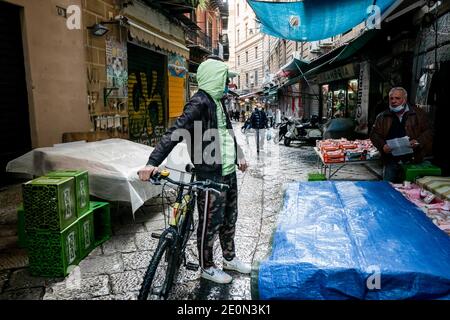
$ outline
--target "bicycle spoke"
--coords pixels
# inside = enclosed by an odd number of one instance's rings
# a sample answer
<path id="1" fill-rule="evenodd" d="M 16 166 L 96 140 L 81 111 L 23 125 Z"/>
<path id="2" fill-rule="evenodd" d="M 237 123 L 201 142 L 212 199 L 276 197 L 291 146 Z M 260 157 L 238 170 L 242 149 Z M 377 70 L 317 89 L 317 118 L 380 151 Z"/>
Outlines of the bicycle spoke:
<path id="1" fill-rule="evenodd" d="M 168 264 L 166 256 L 168 252 L 168 250 L 166 250 L 164 255 L 161 260 L 155 272 L 154 278 L 151 285 L 149 296 L 148 300 L 159 300 L 164 299 L 165 294 L 166 290 L 165 286 L 165 282 L 169 265 Z"/>

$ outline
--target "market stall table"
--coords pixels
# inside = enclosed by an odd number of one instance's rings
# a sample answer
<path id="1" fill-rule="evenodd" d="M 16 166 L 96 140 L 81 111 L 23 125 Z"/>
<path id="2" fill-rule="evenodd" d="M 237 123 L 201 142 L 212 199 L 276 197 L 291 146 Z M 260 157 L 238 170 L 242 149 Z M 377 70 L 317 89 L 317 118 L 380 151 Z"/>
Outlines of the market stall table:
<path id="1" fill-rule="evenodd" d="M 283 206 L 278 218 L 277 226 L 272 237 L 271 250 L 268 256 L 254 263 L 251 278 L 251 291 L 253 299 L 334 299 L 394 300 L 399 299 L 450 299 L 450 237 L 436 226 L 418 207 L 413 204 L 387 182 L 373 181 L 322 181 L 320 182 L 297 182 L 286 185 Z"/>
<path id="2" fill-rule="evenodd" d="M 383 178 L 382 177 L 382 172 L 378 171 L 371 166 L 375 165 L 379 165 L 379 159 L 363 160 L 356 160 L 340 162 L 332 163 L 334 162 L 326 162 L 323 157 L 323 156 L 318 147 L 314 147 L 314 151 L 317 156 L 317 165 L 320 170 L 321 174 L 324 174 L 327 179 L 329 180 L 340 170 L 346 166 L 351 165 L 362 165 L 372 173 L 379 179 Z"/>

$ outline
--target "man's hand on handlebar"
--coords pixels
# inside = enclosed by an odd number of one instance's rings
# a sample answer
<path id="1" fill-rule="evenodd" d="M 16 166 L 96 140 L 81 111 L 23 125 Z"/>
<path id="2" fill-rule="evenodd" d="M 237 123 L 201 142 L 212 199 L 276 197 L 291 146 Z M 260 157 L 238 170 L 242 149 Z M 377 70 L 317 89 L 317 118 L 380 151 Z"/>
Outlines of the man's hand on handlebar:
<path id="1" fill-rule="evenodd" d="M 138 171 L 138 175 L 140 180 L 143 181 L 149 181 L 151 177 L 155 175 L 158 171 L 158 167 L 152 166 L 153 165 L 148 165 Z"/>

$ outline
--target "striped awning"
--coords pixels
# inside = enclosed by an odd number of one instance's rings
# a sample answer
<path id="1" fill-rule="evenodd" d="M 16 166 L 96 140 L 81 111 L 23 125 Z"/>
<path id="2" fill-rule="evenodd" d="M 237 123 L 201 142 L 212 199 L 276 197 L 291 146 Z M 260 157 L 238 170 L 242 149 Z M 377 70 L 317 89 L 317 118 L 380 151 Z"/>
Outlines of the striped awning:
<path id="1" fill-rule="evenodd" d="M 148 29 L 140 25 L 128 20 L 130 34 L 133 39 L 158 47 L 166 51 L 171 52 L 186 58 L 189 59 L 189 49 L 183 44 L 177 41 L 166 37 Z"/>

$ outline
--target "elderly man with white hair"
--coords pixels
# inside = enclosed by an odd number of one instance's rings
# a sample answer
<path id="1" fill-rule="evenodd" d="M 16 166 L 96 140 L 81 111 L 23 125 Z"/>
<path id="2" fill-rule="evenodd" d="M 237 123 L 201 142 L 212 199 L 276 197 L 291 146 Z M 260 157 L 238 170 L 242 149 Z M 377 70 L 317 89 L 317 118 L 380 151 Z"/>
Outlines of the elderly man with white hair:
<path id="1" fill-rule="evenodd" d="M 425 156 L 431 154 L 432 146 L 432 131 L 426 114 L 421 108 L 407 104 L 407 91 L 401 87 L 393 87 L 389 93 L 389 108 L 378 115 L 370 134 L 370 139 L 375 146 L 380 151 L 384 165 L 383 179 L 392 182 L 401 182 L 401 163 L 418 163 L 422 162 Z M 393 156 L 391 147 L 385 142 L 391 139 L 408 137 L 414 153 L 397 156 Z"/>

